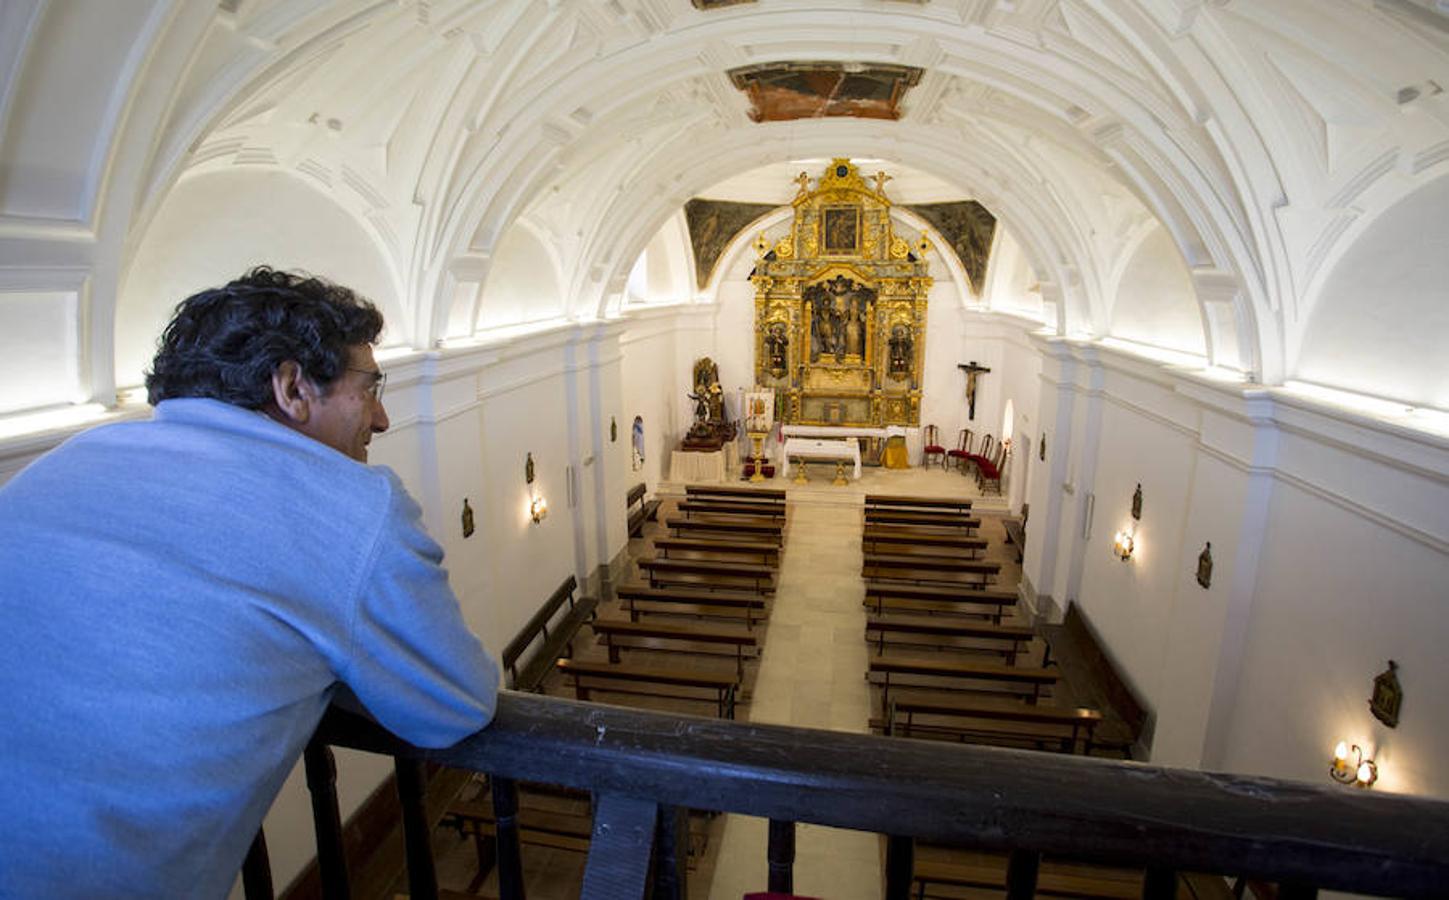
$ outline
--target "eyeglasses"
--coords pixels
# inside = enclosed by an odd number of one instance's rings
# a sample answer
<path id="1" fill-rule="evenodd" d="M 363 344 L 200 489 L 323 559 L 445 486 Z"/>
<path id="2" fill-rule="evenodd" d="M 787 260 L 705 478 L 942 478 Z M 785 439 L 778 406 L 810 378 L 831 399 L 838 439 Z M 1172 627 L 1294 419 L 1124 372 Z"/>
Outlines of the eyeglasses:
<path id="1" fill-rule="evenodd" d="M 347 367 L 347 371 L 357 372 L 373 376 L 374 379 L 370 387 L 370 391 L 373 401 L 381 402 L 387 379 L 387 373 L 380 370 L 374 370 L 351 367 Z"/>

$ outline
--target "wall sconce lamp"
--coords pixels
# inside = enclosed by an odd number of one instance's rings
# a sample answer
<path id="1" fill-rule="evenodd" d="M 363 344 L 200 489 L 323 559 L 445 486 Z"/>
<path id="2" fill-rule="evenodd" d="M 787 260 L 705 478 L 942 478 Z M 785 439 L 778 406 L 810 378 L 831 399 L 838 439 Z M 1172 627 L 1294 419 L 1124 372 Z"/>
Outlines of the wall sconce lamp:
<path id="1" fill-rule="evenodd" d="M 525 482 L 529 489 L 530 498 L 529 507 L 529 512 L 533 522 L 538 525 L 546 517 L 548 509 L 546 500 L 539 494 L 534 486 L 535 478 L 535 465 L 530 451 L 526 456 L 525 469 Z"/>
<path id="2" fill-rule="evenodd" d="M 1378 768 L 1373 760 L 1364 758 L 1362 749 L 1357 745 L 1350 746 L 1341 740 L 1336 746 L 1330 768 L 1330 775 L 1336 782 L 1367 788 L 1373 785 L 1378 777 Z"/>
<path id="3" fill-rule="evenodd" d="M 1134 539 L 1132 535 L 1125 531 L 1120 531 L 1116 533 L 1113 546 L 1113 551 L 1123 562 L 1130 560 L 1134 547 Z"/>

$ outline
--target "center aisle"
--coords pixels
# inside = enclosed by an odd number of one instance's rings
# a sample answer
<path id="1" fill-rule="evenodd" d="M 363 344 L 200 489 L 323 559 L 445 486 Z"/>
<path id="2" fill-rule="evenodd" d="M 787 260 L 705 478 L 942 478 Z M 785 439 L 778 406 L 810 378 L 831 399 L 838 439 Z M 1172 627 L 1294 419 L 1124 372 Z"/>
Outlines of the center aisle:
<path id="1" fill-rule="evenodd" d="M 867 666 L 863 581 L 860 576 L 862 516 L 859 497 L 822 497 L 814 492 L 792 490 L 778 585 L 748 713 L 749 722 L 815 727 L 857 733 L 868 733 L 871 697 L 863 675 Z M 797 828 L 794 891 L 798 895 L 844 900 L 881 896 L 881 855 L 878 835 L 799 824 Z M 727 815 L 709 894 L 710 900 L 737 900 L 746 893 L 767 889 L 767 823 L 761 818 Z"/>

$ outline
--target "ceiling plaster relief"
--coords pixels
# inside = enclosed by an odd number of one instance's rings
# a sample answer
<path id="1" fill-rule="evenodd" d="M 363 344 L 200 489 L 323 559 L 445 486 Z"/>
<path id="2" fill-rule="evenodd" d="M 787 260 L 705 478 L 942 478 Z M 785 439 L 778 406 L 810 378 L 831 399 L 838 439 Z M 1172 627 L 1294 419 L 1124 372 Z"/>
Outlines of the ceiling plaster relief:
<path id="1" fill-rule="evenodd" d="M 800 48 L 837 40 L 827 29 L 804 41 L 806 14 L 771 13 L 785 38 L 762 41 L 750 7 L 709 15 L 655 0 L 622 0 L 603 10 L 520 1 L 477 5 L 430 4 L 422 23 L 415 6 L 338 11 L 320 3 L 246 4 L 214 25 L 202 63 L 181 75 L 180 64 L 201 41 L 182 41 L 151 66 L 178 68 L 169 118 L 128 120 L 124 140 L 150 169 L 151 199 L 158 200 L 184 169 L 178 149 L 199 144 L 188 164 L 204 166 L 226 160 L 292 168 L 336 194 L 383 238 L 407 275 L 406 301 L 419 308 L 419 342 L 446 328 L 451 294 L 439 277 L 476 235 L 500 235 L 519 215 L 541 215 L 564 155 L 571 172 L 600 145 L 605 156 L 633 156 L 635 164 L 598 167 L 625 180 L 572 181 L 570 208 L 586 222 L 575 282 L 597 267 L 624 269 L 668 213 L 640 200 L 664 184 L 673 203 L 690 194 L 672 158 L 742 121 L 745 105 L 706 58 L 721 53 L 737 66 L 751 47 L 765 59 L 799 58 Z M 1108 0 L 1093 6 L 1040 2 L 943 2 L 862 9 L 851 25 L 873 35 L 861 48 L 895 47 L 896 60 L 927 52 L 926 34 L 944 56 L 921 81 L 940 94 L 920 118 L 906 105 L 912 141 L 896 144 L 896 155 L 944 156 L 927 133 L 917 151 L 915 129 L 966 121 L 989 147 L 1007 124 L 1064 140 L 1078 172 L 1104 172 L 1162 219 L 1194 269 L 1242 273 L 1239 300 L 1265 312 L 1296 302 L 1359 231 L 1351 215 L 1374 215 L 1386 177 L 1426 173 L 1448 149 L 1443 102 L 1428 85 L 1446 83 L 1434 35 L 1412 37 L 1400 59 L 1374 59 L 1392 35 L 1407 36 L 1423 22 L 1404 23 L 1395 4 L 1350 10 L 1330 27 L 1294 4 L 1212 4 Z M 992 208 L 1025 218 L 1018 232 L 1043 271 L 1066 260 L 1085 273 L 1087 293 L 1062 302 L 1091 304 L 1092 269 L 1110 269 L 1110 249 L 1097 242 L 1108 229 L 1095 210 L 1072 209 L 1065 232 L 1053 219 L 1070 200 L 1041 195 L 1040 182 L 989 159 L 972 162 L 1006 186 Z M 708 109 L 649 152 L 606 135 L 619 111 L 674 85 L 631 81 L 628 73 L 658 72 L 654 57 L 694 59 L 685 76 L 704 85 L 685 102 Z M 1324 107 L 1311 85 L 1315 65 L 1340 79 L 1362 72 L 1394 83 L 1368 86 L 1368 120 L 1337 109 L 1321 109 L 1323 164 L 1333 175 L 1321 180 L 1292 159 L 1306 135 L 1255 134 L 1292 106 Z M 1284 337 L 1303 316 L 1276 322 L 1262 314 L 1251 342 L 1265 350 L 1258 372 L 1272 381 Z M 1276 54 L 1240 68 L 1232 29 L 1251 15 Z M 450 99 L 429 111 L 423 92 L 395 90 L 442 73 L 433 91 Z M 380 59 L 399 72 L 384 86 L 360 94 L 346 82 L 372 81 Z M 715 161 L 736 171 L 753 158 L 741 141 Z M 438 70 L 449 44 L 467 48 L 472 63 Z M 564 146 L 540 152 L 544 121 L 562 128 Z M 261 108 L 269 94 L 278 101 L 244 128 L 228 112 Z M 1307 52 L 1307 69 L 1268 76 L 1269 67 Z M 1386 136 L 1383 147 L 1352 140 L 1368 123 Z M 798 137 L 771 144 L 777 159 L 798 156 Z M 176 21 L 198 29 L 215 10 L 179 15 Z M 129 214 L 123 204 L 112 241 L 122 247 Z M 1318 181 L 1317 194 L 1297 194 L 1288 180 Z M 1360 32 L 1378 43 L 1336 52 Z M 1419 96 L 1397 105 L 1404 86 L 1418 86 Z M 1401 31 L 1367 26 L 1397 16 Z M 198 144 L 206 121 L 225 122 Z M 348 98 L 346 103 L 314 102 L 313 94 Z M 631 224 L 621 210 L 650 210 Z M 48 240 L 31 227 L 25 241 Z M 1206 311 L 1224 302 L 1203 297 Z"/>

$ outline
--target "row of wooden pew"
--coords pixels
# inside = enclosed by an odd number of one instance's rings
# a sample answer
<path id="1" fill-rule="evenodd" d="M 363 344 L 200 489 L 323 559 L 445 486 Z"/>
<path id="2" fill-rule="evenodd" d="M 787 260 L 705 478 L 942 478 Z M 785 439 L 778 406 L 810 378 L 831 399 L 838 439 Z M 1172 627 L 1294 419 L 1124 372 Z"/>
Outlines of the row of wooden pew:
<path id="1" fill-rule="evenodd" d="M 1052 646 L 1016 614 L 1017 591 L 997 586 L 1001 564 L 986 557 L 992 548 L 968 499 L 866 496 L 862 545 L 867 617 L 864 634 L 870 649 L 867 677 L 876 686 L 877 706 L 871 725 L 880 732 L 901 737 L 969 742 L 1055 752 L 1090 754 L 1103 751 L 1101 711 L 1072 704 L 1056 705 L 1063 674 L 1052 658 Z M 917 897 L 964 896 L 959 891 L 999 890 L 1004 884 L 1006 860 L 990 853 L 920 844 L 916 853 L 913 873 Z M 1037 889 L 1046 894 L 1110 898 L 1140 896 L 1142 873 L 1057 862 L 1043 866 Z"/>
<path id="2" fill-rule="evenodd" d="M 685 495 L 663 519 L 666 534 L 652 538 L 653 553 L 635 560 L 639 578 L 616 588 L 617 608 L 590 625 L 602 648 L 596 659 L 581 655 L 556 663 L 578 698 L 680 707 L 682 711 L 698 711 L 697 702 L 709 703 L 716 715 L 732 719 L 743 696 L 748 664 L 758 656 L 780 562 L 786 515 L 784 492 L 733 487 L 689 485 Z M 669 651 L 670 661 L 644 661 L 645 651 Z M 728 670 L 720 664 L 726 659 L 734 664 Z"/>

